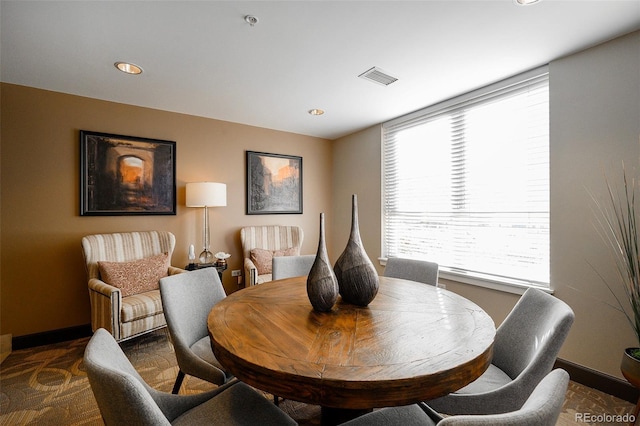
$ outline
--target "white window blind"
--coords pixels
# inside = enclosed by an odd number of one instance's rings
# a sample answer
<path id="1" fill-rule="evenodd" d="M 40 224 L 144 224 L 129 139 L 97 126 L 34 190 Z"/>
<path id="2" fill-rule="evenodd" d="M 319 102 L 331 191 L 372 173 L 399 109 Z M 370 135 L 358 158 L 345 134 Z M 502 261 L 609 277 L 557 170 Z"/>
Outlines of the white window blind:
<path id="1" fill-rule="evenodd" d="M 501 283 L 549 287 L 549 129 L 548 74 L 546 69 L 539 69 L 383 124 L 383 257 L 397 256 L 436 261 L 445 273 Z"/>

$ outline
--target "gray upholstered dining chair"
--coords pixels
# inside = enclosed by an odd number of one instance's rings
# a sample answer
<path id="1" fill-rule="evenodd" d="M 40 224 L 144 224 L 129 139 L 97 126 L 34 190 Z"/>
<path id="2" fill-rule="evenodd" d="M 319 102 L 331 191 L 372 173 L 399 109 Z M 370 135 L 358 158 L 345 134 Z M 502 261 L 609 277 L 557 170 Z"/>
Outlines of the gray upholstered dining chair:
<path id="1" fill-rule="evenodd" d="M 232 376 L 225 371 L 213 354 L 207 324 L 207 318 L 210 311 L 215 304 L 227 296 L 215 268 L 205 268 L 160 279 L 160 290 L 165 318 L 174 348 L 179 370 L 173 390 L 174 395 L 178 393 L 185 375 L 188 374 L 218 385 L 226 383 Z"/>
<path id="2" fill-rule="evenodd" d="M 569 379 L 567 372 L 561 369 L 556 369 L 545 376 L 522 406 L 517 410 L 507 413 L 488 415 L 459 415 L 443 418 L 424 403 L 401 407 L 381 409 L 357 418 L 342 425 L 346 426 L 419 426 L 478 426 L 482 425 L 491 426 L 554 426 L 561 412 L 567 390 Z"/>
<path id="3" fill-rule="evenodd" d="M 400 278 L 433 285 L 438 286 L 439 265 L 433 262 L 395 257 L 391 257 L 387 259 L 384 271 L 384 277 Z"/>
<path id="4" fill-rule="evenodd" d="M 459 414 L 493 414 L 510 412 L 520 408 L 543 377 L 551 371 L 557 356 L 574 320 L 574 313 L 568 305 L 551 295 L 537 289 L 529 287 L 497 330 L 494 342 L 494 353 L 491 365 L 478 379 L 454 393 L 426 402 L 436 411 L 452 415 Z"/>
<path id="5" fill-rule="evenodd" d="M 236 380 L 210 391 L 191 395 L 176 395 L 158 391 L 150 387 L 138 373 L 109 332 L 101 328 L 96 331 L 86 347 L 83 360 L 89 381 L 105 425 L 137 425 L 144 426 L 173 425 L 210 425 L 214 424 L 227 425 L 296 425 L 294 421 L 261 395 L 247 385 Z"/>
<path id="6" fill-rule="evenodd" d="M 301 255 L 293 256 L 277 256 L 272 258 L 272 280 L 276 280 L 281 279 L 308 275 L 317 255 Z M 274 395 L 274 403 L 279 404 L 280 400 L 278 396 Z"/>
<path id="7" fill-rule="evenodd" d="M 274 280 L 308 275 L 315 260 L 316 256 L 314 255 L 302 255 L 298 256 L 281 256 L 273 257 L 272 264 L 272 279 Z"/>

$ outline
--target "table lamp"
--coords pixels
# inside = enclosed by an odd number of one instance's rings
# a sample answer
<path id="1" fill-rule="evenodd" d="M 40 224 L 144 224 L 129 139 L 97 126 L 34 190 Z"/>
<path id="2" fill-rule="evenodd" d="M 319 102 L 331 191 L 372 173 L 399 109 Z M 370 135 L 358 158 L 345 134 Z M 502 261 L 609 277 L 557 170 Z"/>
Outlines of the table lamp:
<path id="1" fill-rule="evenodd" d="M 186 184 L 186 207 L 204 207 L 204 217 L 203 250 L 198 257 L 201 264 L 209 264 L 215 261 L 214 255 L 209 249 L 209 235 L 208 212 L 208 207 L 226 206 L 226 184 L 211 182 L 195 182 Z"/>

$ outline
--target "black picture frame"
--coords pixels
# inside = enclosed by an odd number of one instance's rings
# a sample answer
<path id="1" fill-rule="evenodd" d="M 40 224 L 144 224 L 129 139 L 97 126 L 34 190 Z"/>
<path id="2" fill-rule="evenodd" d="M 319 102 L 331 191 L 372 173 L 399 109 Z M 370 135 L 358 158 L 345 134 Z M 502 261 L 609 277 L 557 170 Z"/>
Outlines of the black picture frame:
<path id="1" fill-rule="evenodd" d="M 273 214 L 303 214 L 303 180 L 302 157 L 297 156 L 251 151 L 246 151 L 246 215 Z"/>
<path id="2" fill-rule="evenodd" d="M 155 215 L 176 215 L 176 142 L 138 137 L 80 130 L 80 216 Z"/>

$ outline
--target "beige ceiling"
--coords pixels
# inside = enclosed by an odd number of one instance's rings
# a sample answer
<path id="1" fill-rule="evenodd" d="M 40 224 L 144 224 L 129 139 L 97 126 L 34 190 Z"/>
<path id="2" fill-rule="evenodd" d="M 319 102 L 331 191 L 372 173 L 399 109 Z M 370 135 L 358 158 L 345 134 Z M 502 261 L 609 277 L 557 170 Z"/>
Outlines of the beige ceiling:
<path id="1" fill-rule="evenodd" d="M 530 6 L 516 6 L 512 0 L 474 1 L 44 1 L 2 1 L 0 7 L 0 72 L 1 81 L 78 95 L 333 139 L 532 68 L 640 28 L 640 0 L 615 1 L 545 0 Z M 357 78 L 374 65 L 399 79 L 387 87 Z M 115 61 L 129 61 L 141 66 L 145 72 L 139 77 L 127 76 L 114 68 Z M 314 107 L 326 110 L 323 116 L 311 116 L 306 112 Z M 260 21 L 252 27 L 243 19 L 247 15 L 255 15 Z"/>

